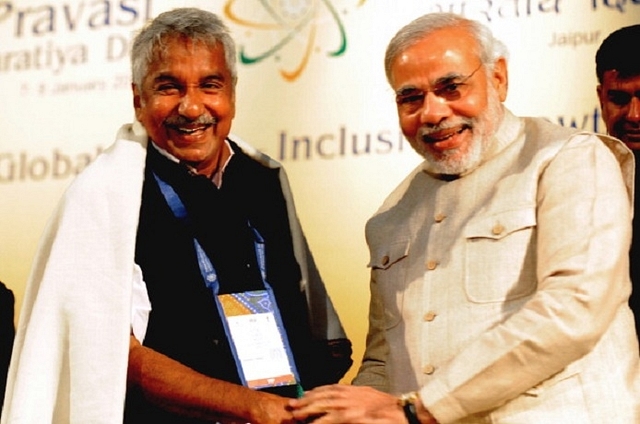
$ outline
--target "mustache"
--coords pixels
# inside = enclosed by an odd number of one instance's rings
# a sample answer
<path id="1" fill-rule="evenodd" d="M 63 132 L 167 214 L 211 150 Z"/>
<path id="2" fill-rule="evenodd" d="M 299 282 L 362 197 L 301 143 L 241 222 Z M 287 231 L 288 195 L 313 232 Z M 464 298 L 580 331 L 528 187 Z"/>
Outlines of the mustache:
<path id="1" fill-rule="evenodd" d="M 215 125 L 218 121 L 218 119 L 212 116 L 207 114 L 203 114 L 195 119 L 190 119 L 180 115 L 168 117 L 164 122 L 165 125 L 176 127 L 179 127 L 191 125 Z"/>
<path id="2" fill-rule="evenodd" d="M 474 119 L 470 118 L 461 117 L 461 118 L 448 122 L 443 122 L 439 124 L 433 125 L 424 125 L 419 129 L 418 134 L 418 138 L 423 139 L 432 135 L 440 132 L 447 131 L 461 127 L 473 128 L 474 124 L 475 124 Z"/>

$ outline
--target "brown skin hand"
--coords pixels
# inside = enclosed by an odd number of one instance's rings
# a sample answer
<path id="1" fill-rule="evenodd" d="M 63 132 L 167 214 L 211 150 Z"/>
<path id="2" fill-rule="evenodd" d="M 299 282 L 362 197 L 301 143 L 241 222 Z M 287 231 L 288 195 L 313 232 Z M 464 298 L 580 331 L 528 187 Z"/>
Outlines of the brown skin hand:
<path id="1" fill-rule="evenodd" d="M 281 424 L 295 424 L 293 416 L 288 407 L 288 399 L 258 391 L 203 375 L 166 356 L 140 344 L 136 338 L 131 335 L 129 354 L 128 385 L 138 388 L 150 402 L 164 409 L 181 415 L 208 420 L 218 420 L 224 423 Z"/>

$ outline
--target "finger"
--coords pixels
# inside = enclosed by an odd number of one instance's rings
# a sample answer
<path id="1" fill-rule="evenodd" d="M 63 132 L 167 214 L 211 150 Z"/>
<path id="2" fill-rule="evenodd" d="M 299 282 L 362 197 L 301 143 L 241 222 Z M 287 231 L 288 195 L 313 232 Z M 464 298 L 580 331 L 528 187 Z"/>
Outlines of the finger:
<path id="1" fill-rule="evenodd" d="M 290 406 L 294 408 L 300 408 L 320 401 L 337 397 L 337 392 L 336 387 L 332 386 L 324 386 L 305 392 L 301 398 L 296 399 L 292 399 L 289 403 Z"/>
<path id="2" fill-rule="evenodd" d="M 314 418 L 325 415 L 327 413 L 322 411 L 315 407 L 304 407 L 306 408 L 296 409 L 291 411 L 292 414 L 295 420 L 300 421 L 311 422 L 311 421 L 315 422 Z"/>
<path id="3" fill-rule="evenodd" d="M 340 386 L 341 385 L 334 384 L 336 385 L 328 385 L 317 387 L 311 390 L 305 392 L 304 396 L 312 395 L 310 396 L 325 394 L 329 392 L 333 392 L 339 390 Z"/>
<path id="4" fill-rule="evenodd" d="M 342 405 L 345 401 L 335 396 L 334 391 L 324 391 L 319 393 L 315 393 L 308 397 L 300 399 L 296 402 L 292 402 L 292 412 L 295 418 L 299 420 L 314 417 L 323 416 L 337 410 L 343 409 Z"/>

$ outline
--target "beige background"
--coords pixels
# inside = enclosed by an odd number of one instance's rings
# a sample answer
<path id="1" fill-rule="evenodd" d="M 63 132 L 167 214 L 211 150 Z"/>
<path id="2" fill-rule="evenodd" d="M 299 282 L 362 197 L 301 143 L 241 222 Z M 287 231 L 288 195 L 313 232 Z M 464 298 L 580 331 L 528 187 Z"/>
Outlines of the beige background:
<path id="1" fill-rule="evenodd" d="M 364 223 L 388 193 L 419 160 L 400 135 L 391 92 L 384 79 L 382 59 L 386 43 L 399 28 L 420 14 L 441 10 L 458 12 L 487 23 L 510 48 L 510 90 L 506 105 L 518 114 L 540 116 L 588 130 L 602 131 L 595 93 L 596 82 L 593 57 L 602 39 L 618 27 L 640 22 L 640 2 L 619 0 L 481 0 L 455 1 L 401 0 L 218 0 L 182 1 L 170 0 L 42 1 L 22 0 L 0 3 L 0 128 L 0 279 L 16 293 L 18 314 L 30 265 L 40 235 L 54 205 L 74 175 L 113 141 L 117 128 L 133 116 L 129 86 L 127 50 L 131 34 L 149 17 L 176 6 L 195 5 L 222 14 L 247 56 L 265 56 L 254 64 L 239 64 L 238 109 L 233 132 L 283 162 L 289 174 L 301 220 L 329 290 L 354 345 L 356 363 L 344 381 L 352 379 L 364 348 L 368 299 L 367 252 L 363 234 Z M 292 156 L 293 140 L 309 140 L 310 155 Z M 346 41 L 346 48 L 340 55 L 330 56 Z M 358 144 L 355 154 L 351 147 L 355 136 Z M 282 139 L 286 144 L 285 155 L 281 155 Z M 297 70 L 295 78 L 282 76 Z"/>

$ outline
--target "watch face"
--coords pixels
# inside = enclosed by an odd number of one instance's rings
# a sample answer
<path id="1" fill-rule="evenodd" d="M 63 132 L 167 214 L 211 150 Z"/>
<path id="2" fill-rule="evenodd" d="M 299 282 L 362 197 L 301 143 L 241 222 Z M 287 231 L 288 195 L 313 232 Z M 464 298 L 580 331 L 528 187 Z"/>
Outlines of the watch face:
<path id="1" fill-rule="evenodd" d="M 400 406 L 404 406 L 408 404 L 413 404 L 417 400 L 418 394 L 417 392 L 411 392 L 409 393 L 401 394 L 399 398 L 399 404 Z"/>

